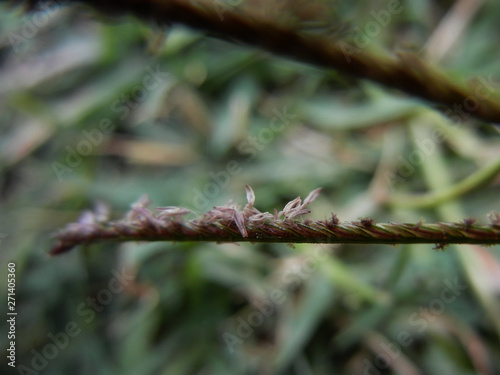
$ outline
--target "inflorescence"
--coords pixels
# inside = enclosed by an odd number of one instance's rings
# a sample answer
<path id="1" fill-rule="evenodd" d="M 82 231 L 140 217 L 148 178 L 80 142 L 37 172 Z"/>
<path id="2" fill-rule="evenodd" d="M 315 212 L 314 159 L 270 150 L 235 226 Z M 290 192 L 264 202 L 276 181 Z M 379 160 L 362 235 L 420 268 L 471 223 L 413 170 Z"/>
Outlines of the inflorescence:
<path id="1" fill-rule="evenodd" d="M 53 255 L 67 251 L 80 244 L 87 244 L 105 240 L 122 241 L 203 241 L 226 242 L 301 243 L 343 243 L 376 244 L 436 243 L 435 249 L 443 249 L 447 244 L 460 243 L 491 245 L 500 243 L 500 215 L 495 212 L 489 214 L 490 225 L 477 225 L 475 219 L 465 219 L 461 222 L 425 224 L 420 221 L 416 224 L 398 223 L 376 223 L 373 219 L 365 218 L 353 222 L 341 223 L 335 214 L 325 220 L 306 219 L 302 217 L 312 212 L 306 207 L 319 196 L 321 188 L 313 190 L 303 201 L 298 197 L 286 204 L 282 211 L 274 209 L 274 213 L 262 212 L 255 208 L 255 194 L 250 186 L 246 186 L 247 203 L 243 209 L 230 202 L 223 206 L 216 206 L 211 210 L 196 218 L 187 220 L 183 217 L 193 212 L 186 208 L 169 206 L 156 208 L 155 213 L 149 210 L 150 202 L 146 194 L 132 205 L 131 209 L 121 220 L 109 221 L 109 213 L 105 205 L 98 205 L 94 211 L 85 211 L 78 222 L 69 224 L 56 235 L 58 241 L 51 251 Z"/>

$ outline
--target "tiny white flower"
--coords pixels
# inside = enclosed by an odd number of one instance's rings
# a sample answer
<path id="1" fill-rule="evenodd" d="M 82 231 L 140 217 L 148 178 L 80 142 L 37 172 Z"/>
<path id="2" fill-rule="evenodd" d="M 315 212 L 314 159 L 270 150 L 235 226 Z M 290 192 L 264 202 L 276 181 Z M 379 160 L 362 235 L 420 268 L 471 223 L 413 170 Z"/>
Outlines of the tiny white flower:
<path id="1" fill-rule="evenodd" d="M 309 194 L 305 199 L 303 203 L 303 206 L 305 206 L 311 203 L 317 198 L 320 193 L 322 189 L 323 188 L 317 188 L 309 193 Z"/>
<path id="2" fill-rule="evenodd" d="M 274 215 L 271 214 L 267 212 L 263 213 L 260 213 L 253 215 L 248 218 L 248 220 L 250 223 L 255 225 L 256 224 L 263 223 L 274 218 Z"/>
<path id="3" fill-rule="evenodd" d="M 488 215 L 488 217 L 490 221 L 493 226 L 500 226 L 500 214 L 494 211 L 491 211 Z"/>
<path id="4" fill-rule="evenodd" d="M 169 206 L 165 207 L 159 207 L 155 210 L 159 211 L 158 218 L 158 219 L 173 218 L 191 213 L 191 210 L 182 207 L 178 207 Z"/>
<path id="5" fill-rule="evenodd" d="M 138 201 L 134 202 L 131 206 L 134 210 L 134 208 L 145 207 L 149 206 L 151 203 L 148 194 L 145 194 L 141 196 Z"/>
<path id="6" fill-rule="evenodd" d="M 239 231 L 244 238 L 248 237 L 248 233 L 246 228 L 245 223 L 244 217 L 242 213 L 238 211 L 234 211 L 233 216 L 234 221 L 237 226 Z"/>
<path id="7" fill-rule="evenodd" d="M 248 203 L 246 207 L 248 208 L 252 208 L 254 206 L 255 200 L 255 194 L 252 188 L 248 185 L 245 186 L 246 191 L 246 195 Z"/>
<path id="8" fill-rule="evenodd" d="M 283 210 L 279 212 L 278 217 L 284 215 L 285 219 L 292 219 L 296 217 L 310 213 L 311 211 L 304 208 L 309 204 L 315 200 L 319 194 L 322 188 L 317 188 L 309 193 L 309 194 L 306 198 L 302 204 L 301 197 L 298 197 L 286 204 Z"/>

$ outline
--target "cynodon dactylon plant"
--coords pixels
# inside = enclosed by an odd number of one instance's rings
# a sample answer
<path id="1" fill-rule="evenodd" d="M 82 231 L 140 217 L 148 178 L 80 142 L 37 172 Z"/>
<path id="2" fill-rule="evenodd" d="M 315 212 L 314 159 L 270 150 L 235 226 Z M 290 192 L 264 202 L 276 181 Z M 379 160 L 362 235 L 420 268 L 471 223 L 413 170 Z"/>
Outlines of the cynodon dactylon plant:
<path id="1" fill-rule="evenodd" d="M 322 11 L 320 1 L 312 13 L 308 13 L 301 1 L 294 1 L 295 5 L 284 17 L 269 17 L 270 12 L 262 12 L 263 7 L 239 6 L 241 0 L 231 4 L 216 0 L 152 0 L 138 1 L 130 0 L 120 1 L 74 0 L 67 3 L 85 3 L 109 13 L 132 13 L 142 18 L 161 24 L 182 24 L 205 31 L 216 37 L 257 47 L 273 53 L 328 69 L 334 69 L 352 76 L 368 79 L 389 87 L 394 88 L 443 106 L 448 110 L 461 106 L 464 117 L 473 116 L 491 122 L 500 123 L 500 104 L 494 100 L 493 87 L 498 83 L 490 76 L 487 81 L 476 82 L 470 85 L 458 84 L 421 60 L 413 53 L 399 53 L 397 57 L 378 55 L 356 43 L 356 37 L 351 39 L 346 32 L 346 21 L 337 20 L 338 25 L 323 27 L 323 32 L 314 32 L 318 27 L 309 19 Z M 403 2 L 397 1 L 390 2 L 389 15 L 397 13 Z M 16 0 L 33 8 L 44 2 L 39 0 Z M 383 20 L 385 15 L 377 14 L 378 19 Z"/>
<path id="2" fill-rule="evenodd" d="M 378 223 L 368 217 L 353 222 L 341 223 L 335 214 L 325 220 L 302 219 L 312 211 L 306 207 L 316 199 L 320 192 L 320 188 L 313 190 L 303 201 L 298 197 L 287 203 L 281 211 L 275 209 L 273 213 L 259 211 L 255 206 L 255 194 L 250 186 L 246 186 L 247 203 L 242 209 L 230 201 L 225 206 L 216 206 L 211 210 L 196 218 L 185 220 L 184 216 L 191 212 L 187 208 L 169 206 L 155 208 L 156 214 L 147 209 L 150 202 L 147 196 L 141 197 L 120 221 L 107 221 L 109 216 L 107 208 L 99 204 L 94 212 L 88 211 L 83 214 L 78 222 L 70 224 L 56 235 L 58 240 L 51 253 L 55 255 L 69 250 L 77 245 L 107 240 L 118 241 L 189 241 L 289 243 L 353 243 L 392 244 L 415 243 L 436 243 L 435 249 L 443 249 L 449 243 L 466 243 L 490 245 L 500 243 L 500 215 L 495 212 L 489 213 L 490 225 L 477 225 L 475 219 L 465 219 L 461 222 L 426 224 L 420 222 L 412 224 Z"/>
<path id="3" fill-rule="evenodd" d="M 466 118 L 472 115 L 487 121 L 500 122 L 500 104 L 492 99 L 496 83 L 491 77 L 468 87 L 457 84 L 410 54 L 400 54 L 397 58 L 381 56 L 359 45 L 359 38 L 350 39 L 345 20 L 337 19 L 334 14 L 327 14 L 324 2 L 316 1 L 314 7 L 304 5 L 302 1 L 289 1 L 278 18 L 258 1 L 244 2 L 227 2 L 195 0 L 118 1 L 74 0 L 67 3 L 85 3 L 108 13 L 130 13 L 160 24 L 181 24 L 208 32 L 213 36 L 260 48 L 276 54 L 373 81 L 448 107 L 460 107 L 462 116 Z M 470 218 L 458 223 L 414 224 L 378 224 L 370 219 L 341 224 L 334 214 L 329 220 L 297 220 L 310 211 L 305 207 L 318 196 L 320 189 L 313 190 L 303 202 L 298 198 L 288 203 L 283 210 L 272 214 L 258 211 L 254 206 L 255 198 L 253 191 L 247 186 L 247 204 L 243 210 L 232 204 L 216 207 L 198 218 L 182 220 L 189 210 L 178 207 L 165 207 L 157 209 L 157 216 L 147 209 L 148 201 L 145 197 L 133 205 L 129 214 L 123 220 L 107 222 L 103 213 L 86 213 L 78 223 L 69 225 L 57 235 L 59 241 L 53 250 L 54 254 L 62 252 L 78 244 L 108 239 L 122 241 L 132 240 L 207 241 L 227 242 L 248 241 L 252 242 L 315 243 L 436 243 L 439 250 L 449 243 L 495 244 L 499 242 L 499 222 L 497 213 L 490 214 L 490 225 L 477 225 Z M 400 2 L 394 0 L 384 12 L 374 14 L 376 19 L 385 24 L 389 16 L 400 12 Z M 36 0 L 22 2 L 34 9 L 43 2 Z M 280 11 L 282 2 L 277 2 L 273 12 Z"/>

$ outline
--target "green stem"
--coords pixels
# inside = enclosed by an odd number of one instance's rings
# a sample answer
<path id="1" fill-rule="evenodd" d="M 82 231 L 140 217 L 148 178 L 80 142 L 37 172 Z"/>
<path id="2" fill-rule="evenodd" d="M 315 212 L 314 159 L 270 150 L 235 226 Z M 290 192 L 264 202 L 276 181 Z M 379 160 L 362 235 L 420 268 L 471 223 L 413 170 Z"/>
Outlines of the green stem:
<path id="1" fill-rule="evenodd" d="M 463 180 L 462 181 L 442 190 L 421 195 L 395 195 L 388 199 L 387 205 L 394 207 L 407 208 L 429 208 L 457 198 L 465 194 L 486 184 L 496 177 L 500 172 L 500 157 L 491 163 L 480 169 Z"/>

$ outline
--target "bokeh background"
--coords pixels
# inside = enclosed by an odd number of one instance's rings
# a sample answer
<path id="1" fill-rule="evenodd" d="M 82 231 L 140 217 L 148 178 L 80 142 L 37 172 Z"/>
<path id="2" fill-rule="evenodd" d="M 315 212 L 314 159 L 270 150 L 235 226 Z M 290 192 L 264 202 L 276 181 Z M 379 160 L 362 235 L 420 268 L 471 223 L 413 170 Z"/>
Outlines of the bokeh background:
<path id="1" fill-rule="evenodd" d="M 245 204 L 244 185 L 251 185 L 256 193 L 256 208 L 268 212 L 320 186 L 323 194 L 312 204 L 311 218 L 323 219 L 335 212 L 342 221 L 370 217 L 379 222 L 458 221 L 471 216 L 487 224 L 486 213 L 500 209 L 500 178 L 495 177 L 452 199 L 439 198 L 424 206 L 415 198 L 418 193 L 450 192 L 460 181 L 500 158 L 500 135 L 494 126 L 470 118 L 458 122 L 410 96 L 366 82 L 284 59 L 254 49 L 225 42 L 182 27 L 163 28 L 128 17 L 105 16 L 85 7 L 47 3 L 40 13 L 28 14 L 0 3 L 0 256 L 1 262 L 0 299 L 7 306 L 7 263 L 16 263 L 16 371 L 6 365 L 7 325 L 3 317 L 0 339 L 2 374 L 432 374 L 491 374 L 500 373 L 500 269 L 498 247 L 450 246 L 438 253 L 428 245 L 401 246 L 174 243 L 95 244 L 52 258 L 47 255 L 53 242 L 51 234 L 100 201 L 112 207 L 114 217 L 121 217 L 140 196 L 147 193 L 155 206 L 179 205 L 200 213 L 230 200 Z M 496 1 L 421 1 L 394 2 L 396 11 L 388 13 L 388 1 L 324 2 L 310 12 L 306 1 L 227 2 L 227 7 L 257 7 L 266 14 L 304 20 L 305 32 L 331 32 L 332 43 L 341 38 L 359 39 L 374 53 L 393 53 L 404 50 L 426 55 L 452 79 L 463 82 L 474 77 L 488 81 L 493 95 L 500 89 L 499 41 L 500 3 Z M 325 14 L 343 27 L 318 31 L 310 20 Z"/>

